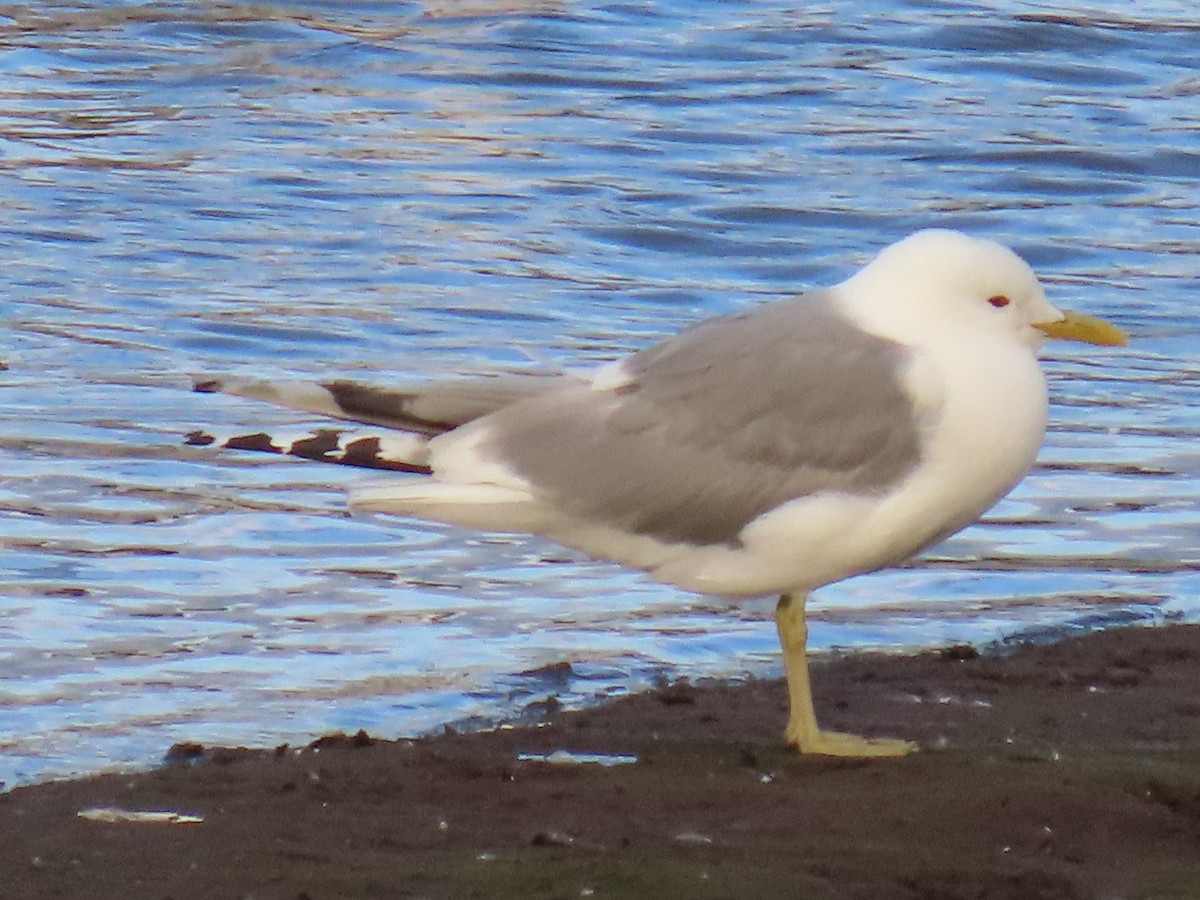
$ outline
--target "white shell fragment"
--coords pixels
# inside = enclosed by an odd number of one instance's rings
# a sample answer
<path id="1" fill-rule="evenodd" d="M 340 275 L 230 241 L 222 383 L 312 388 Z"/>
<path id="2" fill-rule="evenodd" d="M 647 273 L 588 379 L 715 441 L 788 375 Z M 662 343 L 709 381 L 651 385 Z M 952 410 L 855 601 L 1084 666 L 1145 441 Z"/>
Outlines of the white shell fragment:
<path id="1" fill-rule="evenodd" d="M 171 811 L 139 811 L 127 810 L 111 807 L 96 807 L 82 810 L 76 814 L 80 818 L 89 821 L 107 823 L 164 824 L 198 824 L 203 822 L 203 817 Z"/>
<path id="2" fill-rule="evenodd" d="M 579 753 L 563 750 L 557 750 L 547 754 L 543 753 L 525 752 L 517 754 L 518 761 L 542 762 L 559 765 L 580 765 L 589 764 L 605 766 L 624 765 L 637 763 L 638 759 L 636 755 L 590 753 Z"/>

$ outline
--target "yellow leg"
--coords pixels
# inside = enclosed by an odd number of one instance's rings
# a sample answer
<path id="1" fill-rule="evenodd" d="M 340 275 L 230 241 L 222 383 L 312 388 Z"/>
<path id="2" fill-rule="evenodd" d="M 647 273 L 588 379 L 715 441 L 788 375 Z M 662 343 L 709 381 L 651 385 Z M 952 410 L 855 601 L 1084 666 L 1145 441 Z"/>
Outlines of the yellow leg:
<path id="1" fill-rule="evenodd" d="M 812 697 L 806 648 L 807 628 L 805 617 L 806 594 L 796 597 L 786 594 L 779 599 L 775 616 L 785 663 L 789 700 L 789 718 L 785 734 L 786 742 L 801 753 L 845 757 L 892 757 L 905 755 L 917 749 L 917 744 L 902 740 L 864 737 L 846 733 L 823 731 L 817 725 Z"/>

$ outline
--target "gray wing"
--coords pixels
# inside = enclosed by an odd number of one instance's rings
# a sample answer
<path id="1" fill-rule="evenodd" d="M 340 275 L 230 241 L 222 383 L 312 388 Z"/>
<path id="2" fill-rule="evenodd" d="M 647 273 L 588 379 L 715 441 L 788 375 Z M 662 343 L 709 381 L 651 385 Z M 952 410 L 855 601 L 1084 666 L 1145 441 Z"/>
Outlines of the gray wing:
<path id="1" fill-rule="evenodd" d="M 862 494 L 878 493 L 909 473 L 921 461 L 917 414 L 901 380 L 910 352 L 901 345 L 863 332 L 841 314 L 827 294 L 818 293 L 703 322 L 674 338 L 630 356 L 625 364 L 629 382 L 609 391 L 574 385 L 504 409 L 487 420 L 489 436 L 479 450 L 505 462 L 532 485 L 535 494 L 574 516 L 670 541 L 737 546 L 740 530 L 751 520 L 791 499 L 831 490 Z"/>
<path id="2" fill-rule="evenodd" d="M 225 393 L 346 420 L 429 436 L 440 434 L 509 405 L 546 392 L 562 385 L 565 376 L 545 375 L 502 375 L 384 388 L 343 380 L 320 383 L 308 383 L 237 379 L 217 379 L 197 380 L 193 386 L 196 391 Z"/>

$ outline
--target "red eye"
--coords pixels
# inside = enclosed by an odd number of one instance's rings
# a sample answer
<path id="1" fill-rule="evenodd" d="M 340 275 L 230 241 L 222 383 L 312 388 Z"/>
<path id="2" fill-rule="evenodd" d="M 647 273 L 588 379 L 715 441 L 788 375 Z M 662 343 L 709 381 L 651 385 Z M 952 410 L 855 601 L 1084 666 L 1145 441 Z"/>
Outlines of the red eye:
<path id="1" fill-rule="evenodd" d="M 1001 295 L 997 295 L 989 298 L 987 302 L 995 308 L 1002 308 L 1008 306 L 1011 302 L 1008 297 Z"/>

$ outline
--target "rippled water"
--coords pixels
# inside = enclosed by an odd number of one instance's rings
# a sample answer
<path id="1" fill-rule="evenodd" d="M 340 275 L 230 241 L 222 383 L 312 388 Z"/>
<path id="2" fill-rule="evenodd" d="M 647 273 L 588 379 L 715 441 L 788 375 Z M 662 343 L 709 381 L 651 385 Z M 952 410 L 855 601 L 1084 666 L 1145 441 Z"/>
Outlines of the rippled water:
<path id="1" fill-rule="evenodd" d="M 342 727 L 395 735 L 512 711 L 552 691 L 574 700 L 639 687 L 660 674 L 733 676 L 777 671 L 776 642 L 764 605 L 728 609 L 535 541 L 346 516 L 343 490 L 362 474 L 311 463 L 186 448 L 184 432 L 311 424 L 285 412 L 189 391 L 189 375 L 219 372 L 304 377 L 344 374 L 371 380 L 606 360 L 701 317 L 844 277 L 880 246 L 924 225 L 950 226 L 1008 241 L 1036 265 L 1056 302 L 1113 318 L 1135 338 L 1128 350 L 1049 347 L 1054 423 L 1039 468 L 984 521 L 904 568 L 835 585 L 821 593 L 813 639 L 819 646 L 911 646 L 955 640 L 987 641 L 1043 629 L 1200 616 L 1200 225 L 1200 32 L 1191 3 L 1140 3 L 1122 15 L 1064 3 L 863 2 L 808 9 L 772 2 L 461 2 L 447 3 L 36 3 L 0 7 L 0 360 L 0 779 L 9 784 L 155 759 L 176 739 L 268 745 Z"/>

